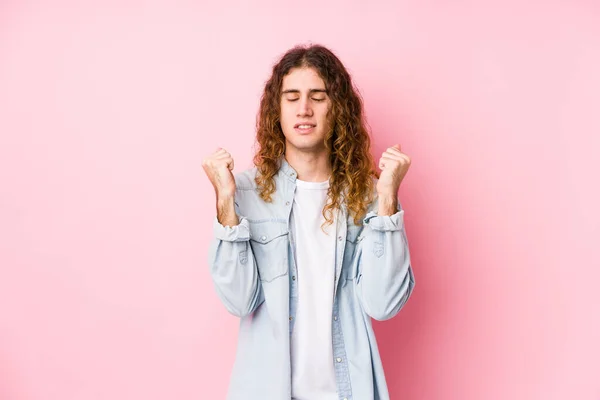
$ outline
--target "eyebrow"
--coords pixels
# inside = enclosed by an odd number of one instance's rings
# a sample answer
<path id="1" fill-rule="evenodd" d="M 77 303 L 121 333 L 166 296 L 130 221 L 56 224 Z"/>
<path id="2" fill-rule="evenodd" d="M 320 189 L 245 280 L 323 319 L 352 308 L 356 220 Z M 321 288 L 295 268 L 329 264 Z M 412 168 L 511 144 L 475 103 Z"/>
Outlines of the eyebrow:
<path id="1" fill-rule="evenodd" d="M 281 95 L 289 93 L 299 94 L 300 92 L 300 90 L 296 89 L 289 89 L 282 91 Z M 309 92 L 309 94 L 316 93 L 328 93 L 326 89 L 310 89 Z"/>

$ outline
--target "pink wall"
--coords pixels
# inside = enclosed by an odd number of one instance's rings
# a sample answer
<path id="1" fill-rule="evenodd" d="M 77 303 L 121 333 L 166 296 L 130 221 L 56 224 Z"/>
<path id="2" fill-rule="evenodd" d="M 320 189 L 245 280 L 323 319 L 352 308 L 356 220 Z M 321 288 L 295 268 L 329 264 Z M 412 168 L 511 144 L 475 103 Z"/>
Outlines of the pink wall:
<path id="1" fill-rule="evenodd" d="M 0 6 L 0 400 L 94 400 L 223 399 L 234 355 L 237 321 L 219 302 L 210 281 L 206 259 L 214 197 L 201 168 L 201 158 L 221 145 L 234 154 L 238 171 L 250 165 L 255 115 L 262 86 L 277 56 L 296 43 L 312 41 L 330 46 L 347 65 L 363 93 L 377 153 L 398 140 L 414 162 L 400 192 L 418 287 L 399 317 L 376 325 L 392 398 L 407 400 L 595 400 L 600 399 L 600 296 L 595 292 L 600 278 L 598 160 L 600 141 L 600 6 L 584 1 L 517 2 L 505 1 L 456 2 L 406 1 L 375 5 L 364 2 L 291 3 L 265 0 L 233 5 L 200 5 L 193 2 L 87 2 L 2 2 Z"/>

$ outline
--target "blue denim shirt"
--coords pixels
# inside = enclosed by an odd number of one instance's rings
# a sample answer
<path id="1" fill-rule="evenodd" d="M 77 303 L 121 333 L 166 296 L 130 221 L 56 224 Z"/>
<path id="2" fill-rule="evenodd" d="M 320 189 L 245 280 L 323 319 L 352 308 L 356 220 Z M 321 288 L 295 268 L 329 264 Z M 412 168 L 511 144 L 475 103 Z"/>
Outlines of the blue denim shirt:
<path id="1" fill-rule="evenodd" d="M 255 182 L 256 168 L 236 174 L 235 209 L 241 223 L 232 227 L 221 225 L 215 217 L 213 224 L 214 237 L 209 250 L 210 273 L 217 293 L 227 310 L 234 315 L 241 317 L 236 355 L 227 396 L 228 400 L 289 400 L 291 396 L 290 339 L 294 326 L 298 297 L 293 239 L 290 233 L 290 216 L 296 184 L 297 172 L 282 158 L 280 169 L 275 177 L 276 189 L 271 203 L 264 202 L 259 196 Z M 415 284 L 403 219 L 404 211 L 399 203 L 397 213 L 390 216 L 377 216 L 377 199 L 374 200 L 360 225 L 355 225 L 344 206 L 339 210 L 336 227 L 337 242 L 335 267 L 334 302 L 331 319 L 333 359 L 339 400 L 353 400 L 390 399 L 373 329 L 371 319 L 386 320 L 396 315 L 411 295 Z"/>

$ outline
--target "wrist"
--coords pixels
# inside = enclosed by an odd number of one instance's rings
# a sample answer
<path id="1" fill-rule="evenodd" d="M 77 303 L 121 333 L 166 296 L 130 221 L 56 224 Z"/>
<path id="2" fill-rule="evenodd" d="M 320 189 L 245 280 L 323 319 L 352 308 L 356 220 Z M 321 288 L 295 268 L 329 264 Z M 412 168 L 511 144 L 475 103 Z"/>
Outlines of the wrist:
<path id="1" fill-rule="evenodd" d="M 378 205 L 378 216 L 391 216 L 397 212 L 397 208 L 398 202 L 397 195 L 393 194 L 385 193 L 387 194 L 379 194 Z"/>
<path id="2" fill-rule="evenodd" d="M 225 193 L 221 192 L 217 192 L 216 195 L 216 200 L 218 204 L 223 205 L 229 204 L 234 202 L 234 195 L 232 194 Z"/>

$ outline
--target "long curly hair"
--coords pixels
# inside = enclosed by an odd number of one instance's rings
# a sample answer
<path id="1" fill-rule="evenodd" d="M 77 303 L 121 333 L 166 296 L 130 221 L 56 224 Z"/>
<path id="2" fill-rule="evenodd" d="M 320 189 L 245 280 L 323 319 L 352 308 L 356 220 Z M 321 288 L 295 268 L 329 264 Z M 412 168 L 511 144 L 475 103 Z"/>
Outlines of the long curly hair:
<path id="1" fill-rule="evenodd" d="M 280 123 L 280 107 L 282 83 L 285 76 L 294 68 L 309 67 L 314 69 L 323 80 L 332 103 L 328 116 L 331 129 L 324 139 L 332 169 L 327 202 L 322 211 L 326 225 L 333 224 L 333 212 L 344 202 L 348 212 L 353 218 L 355 224 L 359 224 L 366 213 L 368 205 L 374 200 L 374 177 L 379 178 L 370 150 L 371 143 L 364 116 L 362 100 L 345 67 L 332 51 L 320 45 L 296 46 L 285 53 L 279 61 L 273 66 L 272 75 L 266 83 L 261 99 L 256 124 L 256 150 L 253 161 L 257 168 L 256 181 L 260 197 L 267 202 L 272 202 L 271 196 L 276 190 L 274 178 L 280 167 L 280 159 L 285 155 L 285 139 Z"/>

